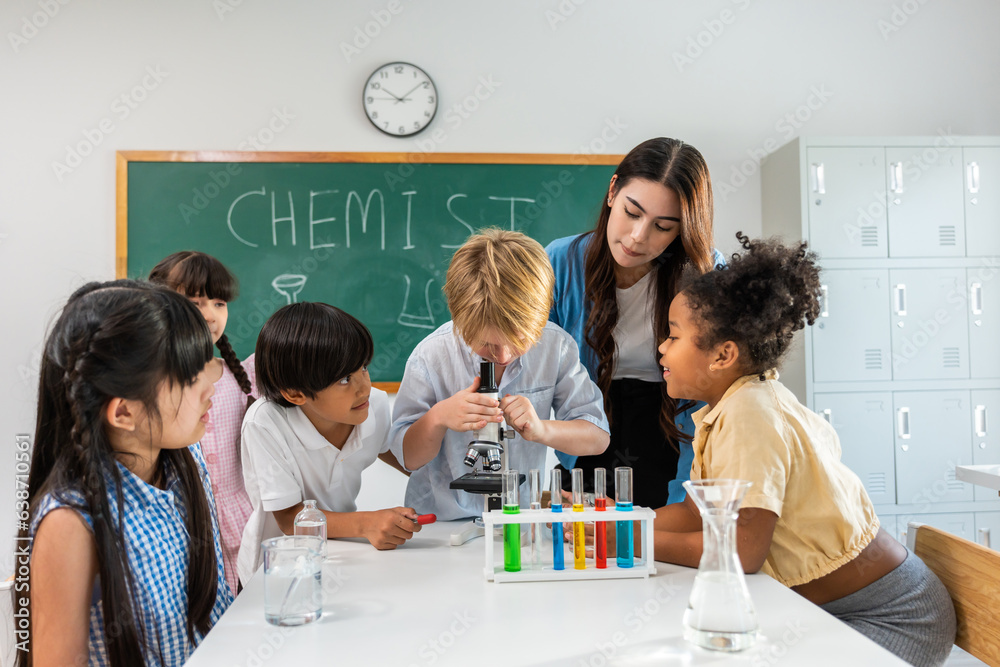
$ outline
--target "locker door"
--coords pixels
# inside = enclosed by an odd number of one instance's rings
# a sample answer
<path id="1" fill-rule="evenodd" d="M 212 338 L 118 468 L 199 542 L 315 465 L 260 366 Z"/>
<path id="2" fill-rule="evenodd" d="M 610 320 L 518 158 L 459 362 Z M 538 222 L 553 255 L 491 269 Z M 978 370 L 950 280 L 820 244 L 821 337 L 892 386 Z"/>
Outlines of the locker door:
<path id="1" fill-rule="evenodd" d="M 983 546 L 986 546 L 996 551 L 1000 551 L 1000 512 L 977 512 L 975 515 L 975 541 Z"/>
<path id="2" fill-rule="evenodd" d="M 888 392 L 866 393 L 818 393 L 814 395 L 815 411 L 831 423 L 839 436 L 842 452 L 841 461 L 860 478 L 872 502 L 876 504 L 891 504 L 896 502 L 895 466 L 892 433 L 892 395 Z"/>
<path id="3" fill-rule="evenodd" d="M 973 464 L 994 464 L 1000 462 L 1000 388 L 990 390 L 971 390 L 970 414 L 973 436 Z M 998 500 L 997 491 L 973 484 L 975 501 Z M 994 536 L 1000 547 L 1000 531 Z"/>
<path id="4" fill-rule="evenodd" d="M 926 524 L 972 541 L 976 540 L 975 526 L 976 522 L 974 513 L 970 512 L 966 513 L 957 513 L 925 514 L 901 515 L 897 516 L 897 526 L 901 543 L 906 544 L 906 533 L 909 522 L 914 521 Z"/>
<path id="5" fill-rule="evenodd" d="M 943 146 L 886 148 L 887 173 L 889 182 L 888 225 L 889 257 L 959 257 L 965 255 L 965 243 L 962 148 Z"/>
<path id="6" fill-rule="evenodd" d="M 812 357 L 814 382 L 868 380 L 892 380 L 892 371 L 889 360 L 890 348 L 889 273 L 885 270 L 827 270 L 821 276 L 824 293 L 821 315 L 811 329 L 813 345 Z"/>
<path id="7" fill-rule="evenodd" d="M 890 271 L 892 310 L 892 360 L 893 380 L 964 379 L 969 377 L 968 320 L 965 312 L 966 294 L 964 269 L 903 269 Z"/>
<path id="8" fill-rule="evenodd" d="M 875 257 L 887 257 L 886 179 L 885 162 L 885 149 L 881 147 L 812 147 L 807 150 L 808 167 L 809 239 L 811 247 L 824 258 Z"/>
<path id="9" fill-rule="evenodd" d="M 967 310 L 969 319 L 970 371 L 971 378 L 1000 378 L 1000 348 L 998 344 L 1000 328 L 1000 257 L 982 258 L 983 265 L 968 269 L 968 299 Z M 1000 218 L 995 224 L 1000 230 Z"/>
<path id="10" fill-rule="evenodd" d="M 897 504 L 912 504 L 930 510 L 937 502 L 970 501 L 974 498 L 972 486 L 955 478 L 956 465 L 968 465 L 972 460 L 972 430 L 970 420 L 969 391 L 928 391 L 894 392 L 893 397 L 895 425 L 895 449 Z"/>
<path id="11" fill-rule="evenodd" d="M 964 193 L 967 255 L 971 257 L 1000 255 L 1000 147 L 967 147 L 963 149 L 965 177 Z"/>

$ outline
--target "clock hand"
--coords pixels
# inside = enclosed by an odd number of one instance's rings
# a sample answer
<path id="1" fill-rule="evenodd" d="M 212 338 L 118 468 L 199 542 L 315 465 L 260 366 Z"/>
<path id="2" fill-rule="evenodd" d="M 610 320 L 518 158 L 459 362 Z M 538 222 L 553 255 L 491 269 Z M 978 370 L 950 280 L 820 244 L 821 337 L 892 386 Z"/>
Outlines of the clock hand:
<path id="1" fill-rule="evenodd" d="M 398 102 L 403 100 L 403 98 L 397 96 L 393 93 L 383 86 L 381 89 L 382 91 L 387 93 Z"/>
<path id="2" fill-rule="evenodd" d="M 409 101 L 409 95 L 414 91 L 424 85 L 423 81 L 403 95 L 398 101 Z"/>

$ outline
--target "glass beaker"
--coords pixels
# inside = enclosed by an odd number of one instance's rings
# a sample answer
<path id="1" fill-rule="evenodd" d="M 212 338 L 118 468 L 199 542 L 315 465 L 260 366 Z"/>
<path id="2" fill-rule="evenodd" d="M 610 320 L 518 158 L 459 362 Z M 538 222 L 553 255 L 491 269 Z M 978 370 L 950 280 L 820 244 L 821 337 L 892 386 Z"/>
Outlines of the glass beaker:
<path id="1" fill-rule="evenodd" d="M 302 625 L 317 620 L 322 614 L 323 591 L 321 578 L 323 561 L 321 550 L 324 542 L 317 536 L 283 536 L 262 541 L 264 561 L 264 603 L 265 619 L 271 624 L 285 626 Z"/>
<path id="2" fill-rule="evenodd" d="M 684 482 L 685 488 L 700 510 L 703 523 L 703 551 L 698 570 L 683 619 L 685 640 L 707 649 L 723 651 L 739 651 L 752 646 L 757 639 L 758 621 L 746 584 L 744 573 L 737 551 L 736 534 L 739 507 L 752 482 L 720 478 Z"/>

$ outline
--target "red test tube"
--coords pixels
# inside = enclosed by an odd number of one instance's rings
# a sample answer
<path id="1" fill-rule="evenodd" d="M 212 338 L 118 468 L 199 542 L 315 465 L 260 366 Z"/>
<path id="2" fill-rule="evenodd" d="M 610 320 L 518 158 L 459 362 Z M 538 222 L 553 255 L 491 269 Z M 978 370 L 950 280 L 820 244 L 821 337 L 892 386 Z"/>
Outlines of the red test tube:
<path id="1" fill-rule="evenodd" d="M 601 521 L 595 522 L 595 555 L 596 567 L 599 569 L 607 569 L 607 534 L 606 532 L 607 522 Z M 606 472 L 604 468 L 595 468 L 594 473 L 595 508 L 598 511 L 605 511 L 607 502 L 606 489 Z"/>

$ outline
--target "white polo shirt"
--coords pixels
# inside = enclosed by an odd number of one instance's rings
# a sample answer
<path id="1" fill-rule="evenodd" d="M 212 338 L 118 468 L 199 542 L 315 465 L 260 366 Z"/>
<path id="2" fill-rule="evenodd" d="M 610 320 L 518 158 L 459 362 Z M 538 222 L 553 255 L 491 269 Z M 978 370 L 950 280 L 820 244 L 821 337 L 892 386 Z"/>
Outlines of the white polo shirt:
<path id="1" fill-rule="evenodd" d="M 299 407 L 286 408 L 267 400 L 258 400 L 246 411 L 241 432 L 242 465 L 246 488 L 253 510 L 243 533 L 237 567 L 241 581 L 247 582 L 262 563 L 260 544 L 262 540 L 283 535 L 271 512 L 287 509 L 307 499 L 315 499 L 320 509 L 336 512 L 351 512 L 356 510 L 355 500 L 360 490 L 362 471 L 375 461 L 379 454 L 388 450 L 387 436 L 391 423 L 388 397 L 384 391 L 372 387 L 368 419 L 354 429 L 341 449 L 335 447 L 319 433 Z"/>

